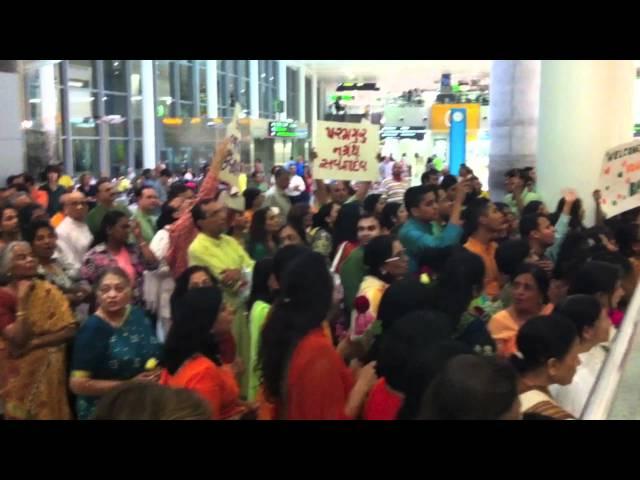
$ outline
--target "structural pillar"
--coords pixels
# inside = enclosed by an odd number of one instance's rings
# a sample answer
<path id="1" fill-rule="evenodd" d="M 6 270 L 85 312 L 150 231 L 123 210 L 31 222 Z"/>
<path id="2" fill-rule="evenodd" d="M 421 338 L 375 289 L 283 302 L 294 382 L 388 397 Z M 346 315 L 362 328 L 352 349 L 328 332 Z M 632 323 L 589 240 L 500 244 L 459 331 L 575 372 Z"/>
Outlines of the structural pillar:
<path id="1" fill-rule="evenodd" d="M 300 66 L 298 73 L 298 108 L 299 116 L 298 121 L 301 123 L 306 123 L 307 119 L 306 118 L 306 70 L 304 66 Z"/>
<path id="2" fill-rule="evenodd" d="M 284 118 L 286 118 L 287 106 L 287 65 L 286 61 L 282 60 L 278 60 L 278 99 L 284 103 L 284 113 L 279 115 L 284 115 Z"/>
<path id="3" fill-rule="evenodd" d="M 206 60 L 206 81 L 207 103 L 207 116 L 210 118 L 218 118 L 218 96 L 217 73 L 217 60 Z"/>
<path id="4" fill-rule="evenodd" d="M 259 60 L 250 60 L 249 62 L 250 98 L 250 102 L 249 109 L 251 118 L 258 119 L 259 117 Z"/>
<path id="5" fill-rule="evenodd" d="M 490 77 L 490 104 L 489 111 L 490 131 L 489 186 L 493 201 L 501 201 L 505 194 L 505 173 L 512 168 L 522 168 L 528 166 L 535 166 L 538 130 L 540 79 L 540 60 L 495 60 L 492 65 Z"/>
<path id="6" fill-rule="evenodd" d="M 308 119 L 309 127 L 309 132 L 312 145 L 315 145 L 315 136 L 316 128 L 318 117 L 318 81 L 317 76 L 314 72 L 311 79 L 311 119 Z"/>
<path id="7" fill-rule="evenodd" d="M 21 129 L 21 122 L 23 119 L 20 80 L 20 75 L 14 71 L 10 72 L 0 71 L 0 101 L 2 105 L 2 115 L 0 115 L 0 150 L 2 153 L 0 182 L 4 186 L 7 175 L 22 173 L 24 169 L 24 144 L 23 133 Z"/>
<path id="8" fill-rule="evenodd" d="M 154 168 L 156 165 L 156 130 L 154 78 L 153 64 L 153 60 L 141 60 L 141 67 L 142 98 L 143 136 L 143 168 Z"/>
<path id="9" fill-rule="evenodd" d="M 594 224 L 595 207 L 591 192 L 597 188 L 605 151 L 620 144 L 633 140 L 633 125 L 634 86 L 636 74 L 634 62 L 630 60 L 615 60 L 599 61 L 585 60 L 557 61 L 542 61 L 540 95 L 540 109 L 537 156 L 538 189 L 550 210 L 554 210 L 564 188 L 571 187 L 577 191 L 585 209 L 585 225 Z"/>

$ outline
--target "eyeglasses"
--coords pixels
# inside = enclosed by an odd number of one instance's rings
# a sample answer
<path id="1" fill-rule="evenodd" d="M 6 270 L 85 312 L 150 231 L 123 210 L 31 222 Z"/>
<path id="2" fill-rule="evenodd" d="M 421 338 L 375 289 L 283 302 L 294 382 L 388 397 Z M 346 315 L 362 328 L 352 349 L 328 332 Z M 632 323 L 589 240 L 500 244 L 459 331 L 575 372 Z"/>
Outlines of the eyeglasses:
<path id="1" fill-rule="evenodd" d="M 402 250 L 398 252 L 397 252 L 396 256 L 390 258 L 384 261 L 386 262 L 384 263 L 388 263 L 401 260 L 402 259 L 406 259 L 407 257 L 407 255 L 406 250 Z"/>

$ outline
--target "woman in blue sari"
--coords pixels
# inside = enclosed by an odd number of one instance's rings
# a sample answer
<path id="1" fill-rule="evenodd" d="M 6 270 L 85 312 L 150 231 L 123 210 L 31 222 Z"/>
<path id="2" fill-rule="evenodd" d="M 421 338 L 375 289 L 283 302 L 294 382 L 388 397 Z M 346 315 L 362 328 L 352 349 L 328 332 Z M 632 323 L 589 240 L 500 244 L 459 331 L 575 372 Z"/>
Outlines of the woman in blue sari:
<path id="1" fill-rule="evenodd" d="M 77 413 L 80 420 L 92 418 L 98 398 L 123 384 L 133 382 L 158 382 L 160 370 L 155 367 L 161 352 L 161 347 L 154 334 L 151 324 L 140 307 L 131 306 L 132 290 L 130 278 L 122 269 L 116 267 L 105 270 L 98 280 L 96 293 L 99 305 L 97 311 L 87 319 L 78 332 L 74 346 L 70 387 L 77 396 Z"/>

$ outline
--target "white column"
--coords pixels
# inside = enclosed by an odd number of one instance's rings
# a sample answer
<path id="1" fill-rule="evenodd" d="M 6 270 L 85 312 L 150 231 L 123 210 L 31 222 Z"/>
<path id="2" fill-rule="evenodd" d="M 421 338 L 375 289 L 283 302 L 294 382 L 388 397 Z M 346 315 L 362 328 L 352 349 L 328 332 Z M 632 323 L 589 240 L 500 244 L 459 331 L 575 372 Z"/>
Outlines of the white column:
<path id="1" fill-rule="evenodd" d="M 0 169 L 0 181 L 4 187 L 6 176 L 20 173 L 24 171 L 24 140 L 21 128 L 21 121 L 24 120 L 22 109 L 21 90 L 20 83 L 21 79 L 20 74 L 0 72 L 0 105 L 2 105 L 2 113 L 0 116 L 0 152 L 2 152 L 2 157 Z"/>
<path id="2" fill-rule="evenodd" d="M 505 195 L 504 182 L 504 174 L 511 169 L 535 165 L 538 133 L 539 100 L 540 84 L 540 60 L 497 60 L 492 63 L 490 78 L 490 105 L 489 110 L 490 132 L 490 151 L 489 186 L 492 198 L 496 201 L 501 201 Z"/>
<path id="3" fill-rule="evenodd" d="M 318 117 L 318 83 L 317 76 L 314 72 L 311 79 L 311 96 L 312 94 L 311 103 L 311 119 L 308 119 L 309 125 L 309 132 L 312 146 L 315 146 L 315 131 L 317 123 Z"/>
<path id="4" fill-rule="evenodd" d="M 593 225 L 595 206 L 591 195 L 597 186 L 604 153 L 607 149 L 632 140 L 635 69 L 633 61 L 628 60 L 588 61 L 573 61 L 542 61 L 537 165 L 538 189 L 550 210 L 554 210 L 564 188 L 571 187 L 577 190 L 586 211 L 585 225 Z"/>
<path id="5" fill-rule="evenodd" d="M 250 106 L 249 108 L 251 117 L 256 119 L 259 118 L 259 60 L 250 60 L 249 67 L 250 93 Z"/>
<path id="6" fill-rule="evenodd" d="M 206 60 L 206 81 L 207 103 L 207 116 L 211 118 L 218 118 L 218 95 L 217 72 L 217 60 Z"/>
<path id="7" fill-rule="evenodd" d="M 282 60 L 278 60 L 278 99 L 284 102 L 284 113 L 282 114 L 286 119 L 287 105 L 287 71 L 286 69 L 287 65 L 286 61 Z"/>
<path id="8" fill-rule="evenodd" d="M 304 66 L 300 66 L 298 73 L 298 93 L 299 91 L 298 100 L 299 122 L 307 122 L 306 115 L 306 70 Z"/>
<path id="9" fill-rule="evenodd" d="M 41 120 L 45 133 L 48 156 L 51 161 L 59 161 L 57 152 L 58 148 L 56 131 L 57 95 L 55 80 L 55 68 L 53 64 L 48 64 L 40 67 L 41 118 Z M 68 163 L 64 165 L 66 172 L 71 172 L 73 166 Z"/>
<path id="10" fill-rule="evenodd" d="M 141 67 L 142 98 L 143 134 L 143 168 L 154 168 L 156 165 L 156 143 L 155 120 L 156 122 L 155 109 L 154 74 L 152 60 L 141 60 Z"/>

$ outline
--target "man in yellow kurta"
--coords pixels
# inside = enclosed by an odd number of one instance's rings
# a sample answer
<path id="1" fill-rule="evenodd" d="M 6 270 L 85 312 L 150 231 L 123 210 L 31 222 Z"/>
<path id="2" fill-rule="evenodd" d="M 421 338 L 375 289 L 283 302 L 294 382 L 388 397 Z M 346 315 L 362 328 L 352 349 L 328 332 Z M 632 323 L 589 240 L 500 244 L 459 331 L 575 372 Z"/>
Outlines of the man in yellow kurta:
<path id="1" fill-rule="evenodd" d="M 194 223 L 200 232 L 188 248 L 189 267 L 195 265 L 208 267 L 215 277 L 220 281 L 223 291 L 225 303 L 235 309 L 235 318 L 232 330 L 236 343 L 237 355 L 245 365 L 244 373 L 240 377 L 240 389 L 243 396 L 247 394 L 247 377 L 249 353 L 249 334 L 243 292 L 247 287 L 247 280 L 250 276 L 255 262 L 250 257 L 241 245 L 233 237 L 223 234 L 227 229 L 227 208 L 222 201 L 206 200 L 193 207 L 192 212 Z"/>

